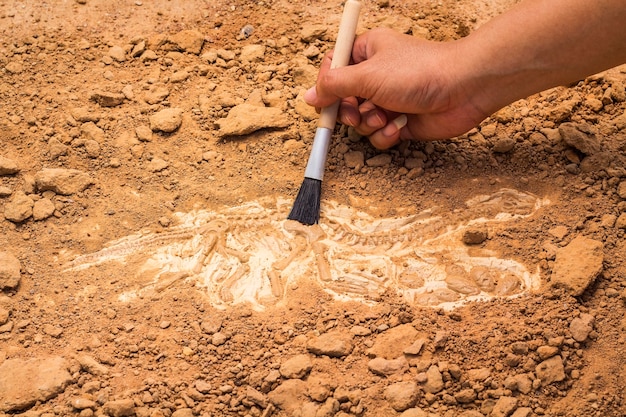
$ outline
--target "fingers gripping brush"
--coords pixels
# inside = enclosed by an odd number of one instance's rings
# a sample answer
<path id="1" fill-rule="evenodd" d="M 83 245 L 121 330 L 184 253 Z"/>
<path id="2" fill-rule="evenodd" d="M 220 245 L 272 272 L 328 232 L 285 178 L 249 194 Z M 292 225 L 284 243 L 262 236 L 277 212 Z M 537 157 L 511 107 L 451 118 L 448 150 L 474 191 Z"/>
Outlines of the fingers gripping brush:
<path id="1" fill-rule="evenodd" d="M 306 168 L 303 182 L 287 219 L 296 220 L 303 224 L 310 225 L 318 223 L 320 214 L 320 206 L 321 188 L 329 145 L 336 123 L 339 101 L 321 110 L 320 116 L 309 159 Z M 335 47 L 331 64 L 331 68 L 336 68 L 348 65 L 356 32 L 357 24 L 361 6 L 360 2 L 356 0 L 346 0 L 340 24 Z"/>

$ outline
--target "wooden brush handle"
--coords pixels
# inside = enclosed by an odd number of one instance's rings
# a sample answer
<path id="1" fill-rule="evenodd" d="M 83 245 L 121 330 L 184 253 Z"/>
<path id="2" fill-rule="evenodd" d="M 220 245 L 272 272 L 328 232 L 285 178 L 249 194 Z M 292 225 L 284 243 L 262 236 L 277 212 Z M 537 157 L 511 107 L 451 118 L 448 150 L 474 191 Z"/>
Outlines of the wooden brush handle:
<path id="1" fill-rule="evenodd" d="M 338 68 L 348 65 L 350 59 L 361 7 L 360 1 L 356 0 L 346 0 L 340 24 L 335 47 L 331 64 L 331 68 Z M 332 130 L 334 129 L 336 123 L 339 101 L 321 110 L 318 126 Z"/>

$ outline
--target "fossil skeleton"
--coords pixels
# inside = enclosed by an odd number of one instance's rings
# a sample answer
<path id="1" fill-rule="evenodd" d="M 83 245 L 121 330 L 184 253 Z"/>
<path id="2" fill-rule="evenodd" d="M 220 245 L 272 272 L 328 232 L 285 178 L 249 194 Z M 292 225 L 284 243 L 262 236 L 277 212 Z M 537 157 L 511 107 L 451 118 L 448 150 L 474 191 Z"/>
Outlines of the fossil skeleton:
<path id="1" fill-rule="evenodd" d="M 254 202 L 216 212 L 204 210 L 176 214 L 180 224 L 158 233 L 147 231 L 128 236 L 112 242 L 99 251 L 78 256 L 65 265 L 65 272 L 78 271 L 111 261 L 122 262 L 122 268 L 142 265 L 134 272 L 151 277 L 148 283 L 120 294 L 121 299 L 126 300 L 150 292 L 162 292 L 184 279 L 194 280 L 199 287 L 205 288 L 214 306 L 222 307 L 246 301 L 258 309 L 279 303 L 288 296 L 290 287 L 302 279 L 314 279 L 326 291 L 338 299 L 354 299 L 373 303 L 388 289 L 396 291 L 408 301 L 422 305 L 450 308 L 470 300 L 515 296 L 536 288 L 539 284 L 539 274 L 529 272 L 525 266 L 513 260 L 498 258 L 496 253 L 484 251 L 469 251 L 460 238 L 468 227 L 530 216 L 547 201 L 526 193 L 510 189 L 502 189 L 491 195 L 480 195 L 466 202 L 466 208 L 450 212 L 433 208 L 417 214 L 377 219 L 368 214 L 325 200 L 319 225 L 305 226 L 295 221 L 285 219 L 290 202 L 282 199 L 270 207 Z"/>

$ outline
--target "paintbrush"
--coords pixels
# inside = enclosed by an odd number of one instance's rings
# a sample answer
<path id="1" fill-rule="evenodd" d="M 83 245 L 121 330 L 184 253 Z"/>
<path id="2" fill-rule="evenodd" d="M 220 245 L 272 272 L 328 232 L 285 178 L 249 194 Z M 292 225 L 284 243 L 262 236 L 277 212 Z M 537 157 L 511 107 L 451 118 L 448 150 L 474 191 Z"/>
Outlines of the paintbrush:
<path id="1" fill-rule="evenodd" d="M 303 224 L 310 225 L 319 222 L 320 210 L 321 188 L 329 145 L 335 127 L 339 105 L 339 100 L 332 105 L 322 108 L 311 151 L 305 172 L 304 179 L 288 218 L 292 220 L 296 220 Z M 360 1 L 354 0 L 346 0 L 340 24 L 335 47 L 331 64 L 331 68 L 336 68 L 348 65 L 350 59 L 358 21 L 361 5 Z"/>

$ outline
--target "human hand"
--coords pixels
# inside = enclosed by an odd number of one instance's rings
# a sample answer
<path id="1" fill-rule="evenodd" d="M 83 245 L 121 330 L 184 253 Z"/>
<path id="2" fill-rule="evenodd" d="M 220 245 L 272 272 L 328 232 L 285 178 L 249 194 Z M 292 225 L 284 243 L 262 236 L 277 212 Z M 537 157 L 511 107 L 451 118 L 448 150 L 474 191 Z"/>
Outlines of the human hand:
<path id="1" fill-rule="evenodd" d="M 474 89 L 470 82 L 464 83 L 459 67 L 463 65 L 463 61 L 457 52 L 458 47 L 455 42 L 432 42 L 401 34 L 389 29 L 375 29 L 355 38 L 352 54 L 352 65 L 330 70 L 332 52 L 326 55 L 322 62 L 316 85 L 305 93 L 304 100 L 317 108 L 328 106 L 341 98 L 338 120 L 346 125 L 353 126 L 358 133 L 369 137 L 375 148 L 386 149 L 393 146 L 403 139 L 432 140 L 449 138 L 462 134 L 474 127 L 490 114 L 479 107 L 473 96 Z"/>

